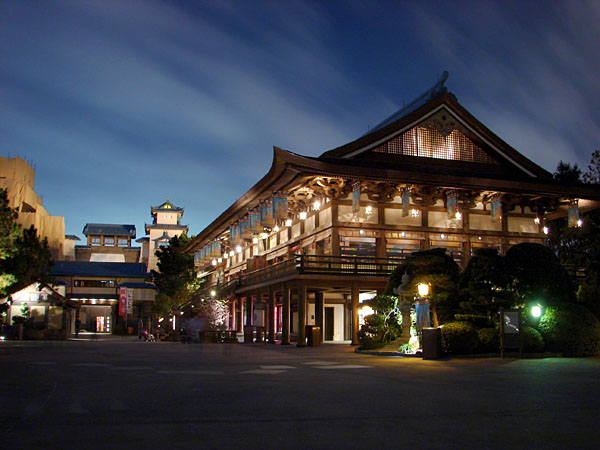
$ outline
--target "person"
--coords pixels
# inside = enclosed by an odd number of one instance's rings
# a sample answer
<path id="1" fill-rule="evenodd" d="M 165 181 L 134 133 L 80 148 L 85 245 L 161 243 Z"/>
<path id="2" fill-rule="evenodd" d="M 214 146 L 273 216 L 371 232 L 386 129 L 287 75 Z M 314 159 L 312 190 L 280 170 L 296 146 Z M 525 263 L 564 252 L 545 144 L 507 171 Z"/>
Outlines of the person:
<path id="1" fill-rule="evenodd" d="M 146 340 L 146 343 L 149 339 L 149 334 L 147 330 L 144 330 L 143 333 L 143 338 L 145 342 Z"/>

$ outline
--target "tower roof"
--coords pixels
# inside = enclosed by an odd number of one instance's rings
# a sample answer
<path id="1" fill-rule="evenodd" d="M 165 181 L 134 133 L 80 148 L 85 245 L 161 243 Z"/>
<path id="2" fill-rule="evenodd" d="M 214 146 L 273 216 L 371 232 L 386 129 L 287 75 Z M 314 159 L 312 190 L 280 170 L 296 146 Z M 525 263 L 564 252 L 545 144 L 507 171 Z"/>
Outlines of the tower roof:
<path id="1" fill-rule="evenodd" d="M 168 196 L 166 200 L 166 201 L 161 204 L 157 206 L 151 206 L 151 214 L 153 215 L 160 212 L 172 212 L 177 213 L 181 215 L 183 215 L 184 209 L 185 208 L 176 206 L 170 202 Z"/>

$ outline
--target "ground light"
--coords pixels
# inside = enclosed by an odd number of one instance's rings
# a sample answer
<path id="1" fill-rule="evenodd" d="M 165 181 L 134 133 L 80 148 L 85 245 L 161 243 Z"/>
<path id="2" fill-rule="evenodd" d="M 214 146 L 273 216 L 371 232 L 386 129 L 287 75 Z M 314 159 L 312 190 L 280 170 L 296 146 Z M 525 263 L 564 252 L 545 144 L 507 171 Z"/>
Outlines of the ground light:
<path id="1" fill-rule="evenodd" d="M 536 318 L 537 318 L 541 317 L 542 313 L 542 309 L 541 306 L 537 305 L 535 305 L 531 307 L 531 315 Z"/>

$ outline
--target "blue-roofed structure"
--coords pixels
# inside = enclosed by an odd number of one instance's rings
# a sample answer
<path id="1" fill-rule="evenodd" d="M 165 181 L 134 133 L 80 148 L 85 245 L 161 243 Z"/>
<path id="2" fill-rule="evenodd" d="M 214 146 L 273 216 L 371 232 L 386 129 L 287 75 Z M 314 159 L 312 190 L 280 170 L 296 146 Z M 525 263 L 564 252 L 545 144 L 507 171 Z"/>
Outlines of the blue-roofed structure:
<path id="1" fill-rule="evenodd" d="M 51 271 L 56 286 L 64 286 L 65 296 L 69 300 L 77 302 L 80 306 L 79 318 L 82 324 L 82 330 L 105 333 L 112 333 L 116 324 L 124 324 L 127 319 L 127 327 L 138 327 L 141 321 L 144 327 L 150 327 L 152 323 L 155 287 L 144 263 L 72 261 L 56 261 Z M 122 296 L 130 297 L 130 308 L 122 315 L 123 307 Z"/>
<path id="2" fill-rule="evenodd" d="M 134 278 L 140 278 L 145 279 L 148 275 L 145 264 L 141 263 L 126 263 L 104 262 L 70 261 L 56 261 L 51 272 L 52 276 L 74 276 L 97 277 L 111 277 Z"/>
<path id="3" fill-rule="evenodd" d="M 84 226 L 83 233 L 85 236 L 94 235 L 122 236 L 126 236 L 134 239 L 136 236 L 136 229 L 135 225 L 121 224 L 109 224 L 89 223 Z"/>
<path id="4" fill-rule="evenodd" d="M 140 261 L 140 247 L 132 247 L 132 241 L 136 236 L 136 225 L 126 224 L 87 223 L 83 229 L 83 233 L 87 238 L 86 245 L 79 245 L 75 246 L 75 259 L 79 261 L 110 262 L 126 262 L 131 263 Z"/>

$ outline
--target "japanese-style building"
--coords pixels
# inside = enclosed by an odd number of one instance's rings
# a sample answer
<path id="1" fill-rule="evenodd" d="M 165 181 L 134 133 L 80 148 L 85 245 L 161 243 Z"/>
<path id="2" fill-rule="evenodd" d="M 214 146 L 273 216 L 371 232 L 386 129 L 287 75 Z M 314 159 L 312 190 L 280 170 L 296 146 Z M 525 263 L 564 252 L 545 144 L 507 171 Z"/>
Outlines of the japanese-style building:
<path id="1" fill-rule="evenodd" d="M 185 250 L 194 254 L 199 275 L 207 278 L 205 294 L 230 299 L 230 328 L 245 331 L 245 341 L 252 341 L 251 327 L 265 327 L 267 341 L 288 344 L 295 338 L 300 346 L 305 342 L 305 324 L 320 325 L 324 341 L 357 341 L 359 300 L 383 291 L 393 268 L 412 252 L 442 247 L 463 267 L 477 248 L 494 247 L 503 255 L 512 245 L 524 242 L 544 243 L 547 221 L 568 215 L 572 225 L 578 226 L 579 213 L 600 206 L 600 189 L 594 185 L 567 185 L 556 182 L 551 174 L 511 147 L 470 114 L 444 86 L 445 75 L 434 87 L 356 140 L 316 157 L 303 156 L 275 147 L 272 165 L 268 173 L 200 233 Z"/>
<path id="2" fill-rule="evenodd" d="M 142 244 L 141 261 L 147 264 L 148 271 L 154 270 L 158 270 L 156 252 L 160 247 L 167 246 L 172 237 L 181 235 L 184 232 L 188 232 L 189 226 L 181 224 L 181 218 L 184 213 L 184 208 L 176 206 L 170 202 L 167 196 L 167 200 L 158 206 L 151 206 L 152 224 L 145 224 L 145 231 L 147 235 L 136 241 Z"/>

